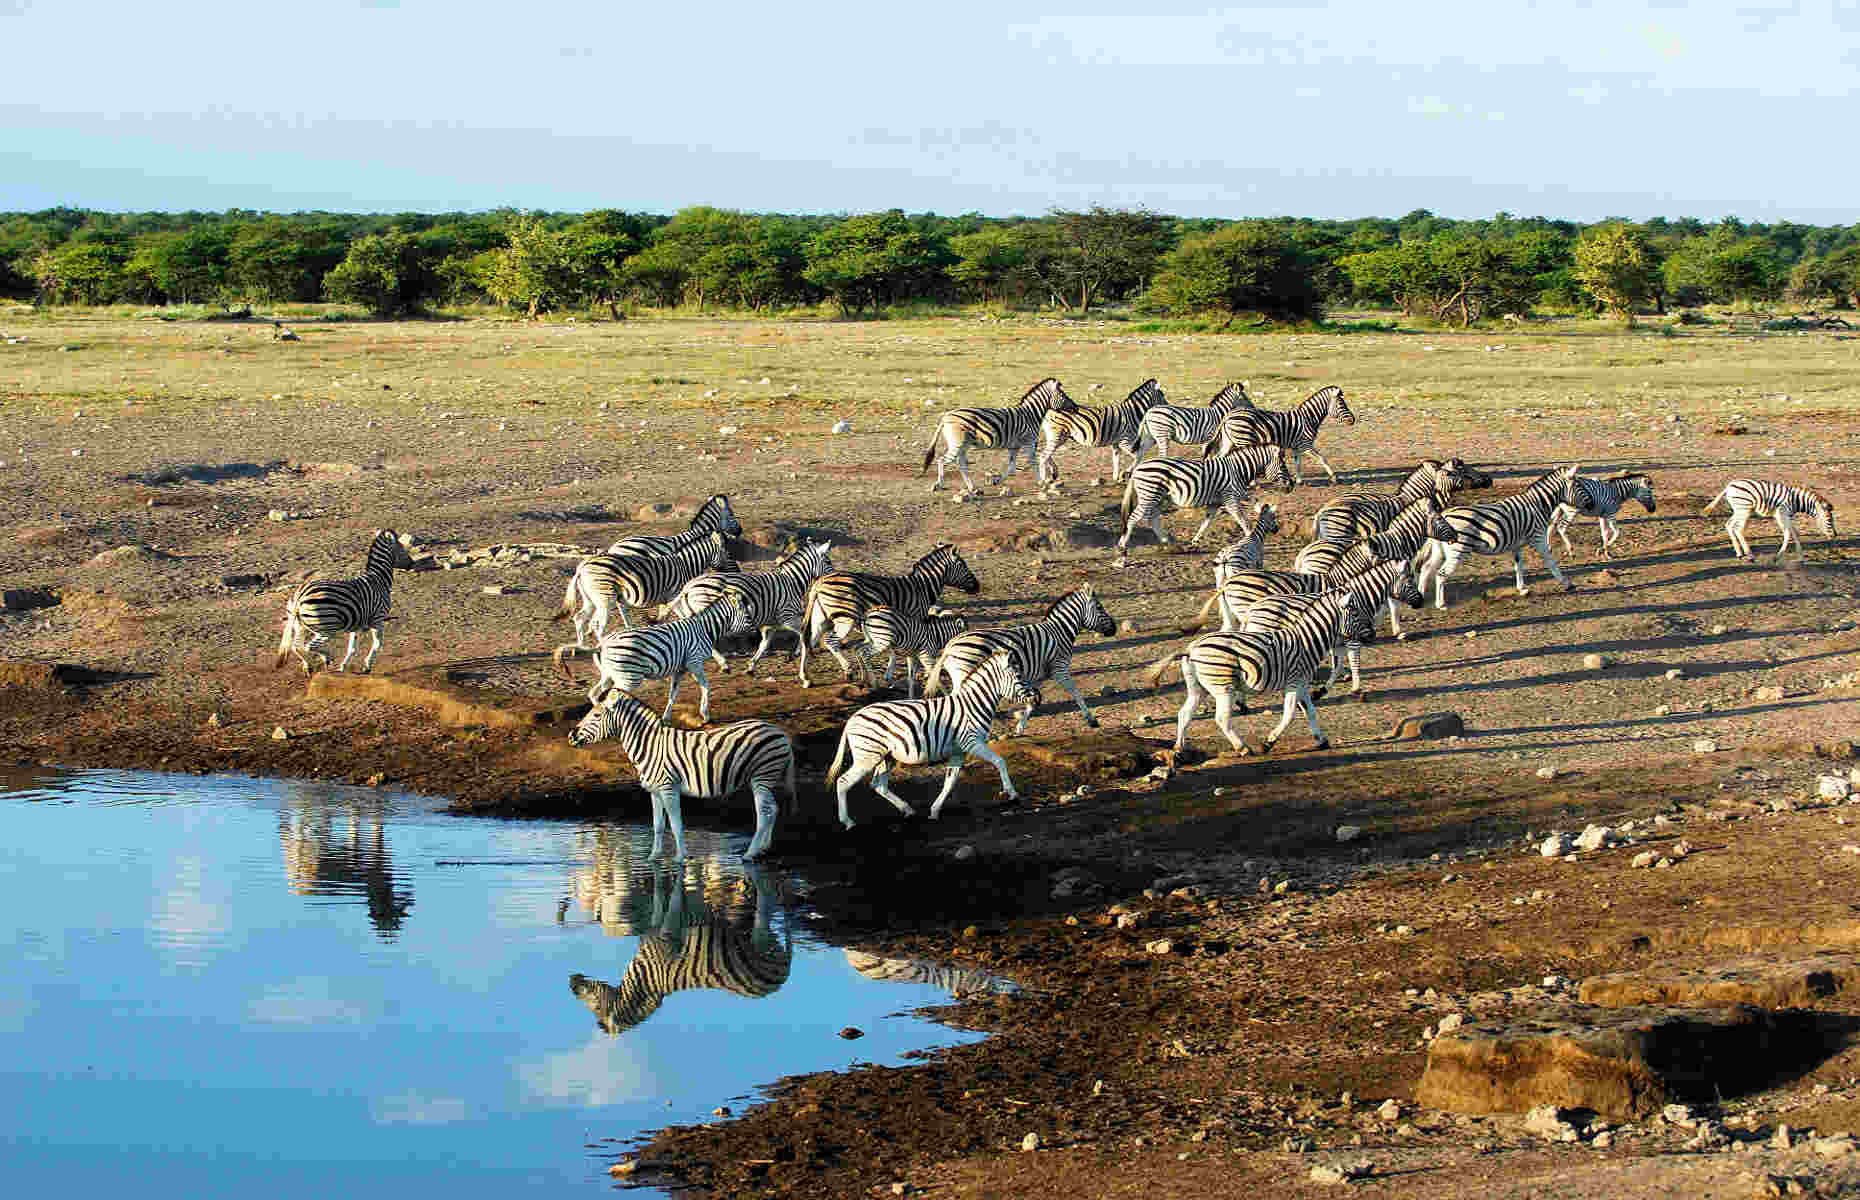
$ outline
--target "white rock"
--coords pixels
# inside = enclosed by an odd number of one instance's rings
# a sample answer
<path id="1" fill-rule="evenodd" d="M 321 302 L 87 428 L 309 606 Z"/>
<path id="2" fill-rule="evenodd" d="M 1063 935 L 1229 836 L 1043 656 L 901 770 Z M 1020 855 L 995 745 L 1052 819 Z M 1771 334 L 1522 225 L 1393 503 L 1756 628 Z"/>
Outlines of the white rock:
<path id="1" fill-rule="evenodd" d="M 271 735 L 272 740 L 277 741 L 284 741 L 289 739 L 290 735 L 282 726 L 275 727 Z"/>
<path id="2" fill-rule="evenodd" d="M 1554 766 L 1545 766 L 1537 769 L 1535 773 L 1538 778 L 1547 780 L 1554 779 L 1558 772 Z"/>
<path id="3" fill-rule="evenodd" d="M 1349 842 L 1360 836 L 1363 831 L 1363 827 L 1350 825 L 1339 825 L 1334 832 L 1337 842 Z"/>
<path id="4" fill-rule="evenodd" d="M 1664 677 L 1669 680 L 1678 680 L 1686 678 L 1683 670 L 1679 668 L 1674 668 L 1666 671 Z"/>
<path id="5" fill-rule="evenodd" d="M 1400 1118 L 1402 1110 L 1399 1102 L 1393 1099 L 1387 1099 L 1377 1109 L 1377 1117 L 1384 1121 L 1394 1121 Z"/>
<path id="6" fill-rule="evenodd" d="M 1607 656 L 1597 653 L 1591 653 L 1584 656 L 1583 661 L 1583 668 L 1590 670 L 1600 670 L 1611 664 Z"/>
<path id="7" fill-rule="evenodd" d="M 1553 1105 L 1545 1105 L 1530 1109 L 1523 1124 L 1526 1131 L 1554 1141 L 1571 1142 L 1578 1140 L 1577 1131 L 1571 1123 L 1564 1119 L 1559 1109 Z"/>
<path id="8" fill-rule="evenodd" d="M 289 514 L 285 510 L 273 509 L 268 512 L 267 516 L 269 520 L 276 522 L 282 522 L 288 520 Z"/>
<path id="9" fill-rule="evenodd" d="M 1558 832 L 1548 835 L 1538 848 L 1540 855 L 1546 858 L 1557 858 L 1569 853 L 1572 839 L 1565 833 Z"/>
<path id="10" fill-rule="evenodd" d="M 1145 950 L 1153 955 L 1165 956 L 1171 954 L 1174 948 L 1172 940 L 1167 939 L 1159 939 L 1146 944 Z"/>
<path id="11" fill-rule="evenodd" d="M 851 421 L 845 419 L 841 419 L 832 426 L 831 432 L 835 434 L 841 434 L 850 433 L 852 429 Z"/>
<path id="12" fill-rule="evenodd" d="M 1612 829 L 1606 826 L 1591 824 L 1574 840 L 1574 848 L 1579 851 L 1591 851 L 1603 848 L 1609 843 L 1613 833 Z"/>
<path id="13" fill-rule="evenodd" d="M 718 427 L 717 433 L 727 436 L 735 434 L 740 431 L 740 427 L 733 425 L 723 425 Z"/>
<path id="14" fill-rule="evenodd" d="M 1706 738 L 1698 738 L 1693 740 L 1692 745 L 1693 752 L 1701 754 L 1715 753 L 1718 749 L 1718 745 L 1714 740 Z"/>
<path id="15" fill-rule="evenodd" d="M 1650 868 L 1659 856 L 1653 851 L 1645 851 L 1635 856 L 1631 861 L 1630 866 L 1635 869 Z"/>
<path id="16" fill-rule="evenodd" d="M 1823 799 L 1836 800 L 1848 798 L 1852 791 L 1852 786 L 1848 778 L 1836 775 L 1823 775 L 1818 779 L 1818 796 Z"/>
<path id="17" fill-rule="evenodd" d="M 1043 1140 L 1040 1134 L 1036 1132 L 1028 1132 L 1021 1141 L 1021 1151 L 1026 1152 L 1037 1151 L 1043 1144 Z"/>
<path id="18" fill-rule="evenodd" d="M 1851 1135 L 1842 1134 L 1837 1136 L 1815 1139 L 1811 1144 L 1814 1151 L 1818 1156 L 1830 1159 L 1843 1158 L 1854 1153 L 1856 1146 L 1855 1140 Z"/>
<path id="19" fill-rule="evenodd" d="M 1459 1029 L 1464 1023 L 1464 1015 L 1457 1013 L 1451 1013 L 1441 1019 L 1437 1027 L 1437 1033 L 1444 1034 Z"/>
<path id="20" fill-rule="evenodd" d="M 952 855 L 953 861 L 962 862 L 974 859 L 978 853 L 973 845 L 965 844 L 956 849 Z"/>

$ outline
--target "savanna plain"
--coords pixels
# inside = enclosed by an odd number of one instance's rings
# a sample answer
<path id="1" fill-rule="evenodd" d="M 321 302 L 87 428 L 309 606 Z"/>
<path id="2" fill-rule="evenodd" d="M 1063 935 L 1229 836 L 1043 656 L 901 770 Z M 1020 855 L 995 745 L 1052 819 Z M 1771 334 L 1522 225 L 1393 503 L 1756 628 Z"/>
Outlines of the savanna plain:
<path id="1" fill-rule="evenodd" d="M 567 746 L 589 679 L 562 680 L 548 656 L 571 632 L 552 620 L 576 557 L 634 532 L 676 533 L 707 494 L 729 494 L 752 570 L 796 534 L 831 539 L 836 568 L 900 572 L 936 542 L 954 542 L 983 583 L 978 597 L 946 596 L 978 626 L 1033 620 L 1058 595 L 1090 581 L 1121 631 L 1081 638 L 1073 669 L 1101 729 L 1050 685 L 1025 736 L 996 735 L 1024 799 L 1005 805 L 991 769 L 973 762 L 940 821 L 904 820 L 864 789 L 843 832 L 822 778 L 844 719 L 873 696 L 822 655 L 803 690 L 781 644 L 755 675 L 713 674 L 713 719 L 765 716 L 793 732 L 801 753 L 800 813 L 782 818 L 770 861 L 807 866 L 815 921 L 849 944 L 998 972 L 1022 990 L 950 1006 L 943 1018 L 996 1036 L 909 1065 L 787 1080 L 736 1120 L 663 1131 L 632 1158 L 621 1180 L 724 1194 L 1195 1197 L 1238 1194 L 1730 1196 L 1860 1192 L 1860 1061 L 1860 997 L 1841 983 L 1860 938 L 1860 809 L 1819 795 L 1822 776 L 1848 777 L 1860 710 L 1860 545 L 1807 528 L 1806 559 L 1771 565 L 1775 528 L 1754 520 L 1759 563 L 1738 562 L 1706 504 L 1733 475 L 1815 486 L 1850 525 L 1860 496 L 1860 337 L 1657 324 L 1631 330 L 1585 322 L 1448 332 L 1348 321 L 1310 333 L 1170 334 L 1115 320 L 962 317 L 884 322 L 743 320 L 294 322 L 287 342 L 266 322 L 170 321 L 18 311 L 0 317 L 0 755 L 17 762 L 318 777 L 445 796 L 459 812 L 543 818 L 646 814 L 620 751 Z M 1447 593 L 1364 649 L 1364 697 L 1334 691 L 1318 708 L 1331 745 L 1317 750 L 1300 720 L 1269 755 L 1232 753 L 1206 718 L 1169 754 L 1182 684 L 1144 682 L 1206 598 L 1224 522 L 1197 548 L 1138 540 L 1116 566 L 1119 494 L 1101 451 L 1061 451 L 1062 489 L 1043 495 L 1027 472 L 961 503 L 919 471 L 939 413 L 961 405 L 1005 405 L 1047 375 L 1082 404 L 1111 403 L 1154 376 L 1173 402 L 1199 404 L 1238 378 L 1261 407 L 1286 408 L 1328 383 L 1343 387 L 1357 422 L 1321 433 L 1336 484 L 1309 458 L 1266 560 L 1284 569 L 1303 540 L 1292 526 L 1344 489 L 1390 490 L 1422 459 L 1458 455 L 1496 476 L 1489 500 L 1560 464 L 1650 473 L 1658 510 L 1626 509 L 1614 558 L 1601 559 L 1594 522 L 1576 524 L 1564 591 L 1527 551 L 1528 596 L 1515 594 L 1509 560 L 1469 558 Z M 1610 975 L 1701 978 L 1736 961 L 1761 977 L 1818 954 L 1837 980 L 1778 1004 L 1815 1036 L 1721 1045 L 1705 1075 L 1670 1072 L 1672 1119 L 1640 1095 L 1527 1121 L 1420 1085 L 1449 1031 L 1595 1018 L 1583 982 Z M 285 596 L 309 575 L 353 575 L 379 527 L 406 533 L 425 569 L 397 574 L 383 652 L 367 678 L 272 668 Z M 749 830 L 748 800 L 685 806 L 688 822 Z M 1402 719 L 1451 711 L 1464 729 L 1440 738 L 1396 736 Z M 1546 857 L 1542 841 L 1607 825 L 1600 847 Z M 1524 1055 L 1495 1067 L 1494 1096 L 1530 1093 Z M 899 789 L 922 808 L 941 771 L 903 769 Z M 1278 716 L 1272 695 L 1236 722 L 1255 742 Z M 973 451 L 978 482 L 1001 469 L 1000 452 Z M 696 722 L 688 681 L 673 719 Z"/>

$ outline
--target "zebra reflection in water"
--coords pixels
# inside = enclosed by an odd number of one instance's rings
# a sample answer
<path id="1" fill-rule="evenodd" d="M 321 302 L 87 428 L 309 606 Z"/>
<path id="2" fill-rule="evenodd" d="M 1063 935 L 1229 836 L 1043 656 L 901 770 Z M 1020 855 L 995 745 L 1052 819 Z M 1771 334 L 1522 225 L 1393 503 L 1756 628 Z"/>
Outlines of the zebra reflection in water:
<path id="1" fill-rule="evenodd" d="M 285 799 L 278 812 L 279 837 L 288 888 L 297 895 L 363 895 L 371 924 L 384 940 L 396 936 L 412 905 L 412 894 L 404 877 L 397 877 L 385 834 L 389 806 L 386 798 L 378 794 L 292 782 L 285 785 Z"/>
<path id="2" fill-rule="evenodd" d="M 946 991 L 955 999 L 988 994 L 1009 994 L 1016 990 L 1015 985 L 977 969 L 942 965 L 919 960 L 886 958 L 847 948 L 844 952 L 847 963 L 862 977 L 875 981 L 926 985 Z"/>
<path id="3" fill-rule="evenodd" d="M 772 926 L 778 886 L 766 870 L 749 863 L 742 864 L 743 878 L 733 897 L 712 899 L 715 893 L 704 887 L 702 863 L 692 863 L 694 879 L 678 868 L 657 872 L 652 880 L 653 900 L 649 923 L 640 932 L 639 947 L 618 985 L 574 973 L 569 986 L 609 1035 L 618 1035 L 648 1019 L 672 992 L 699 988 L 719 989 L 755 999 L 775 993 L 789 978 L 793 952 L 791 930 L 784 919 L 779 935 Z"/>

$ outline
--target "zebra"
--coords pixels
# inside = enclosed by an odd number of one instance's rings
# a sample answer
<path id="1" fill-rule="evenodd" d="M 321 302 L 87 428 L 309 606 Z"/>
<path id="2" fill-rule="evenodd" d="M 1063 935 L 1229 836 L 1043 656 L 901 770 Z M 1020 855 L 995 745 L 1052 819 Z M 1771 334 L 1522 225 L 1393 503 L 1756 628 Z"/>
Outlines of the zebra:
<path id="1" fill-rule="evenodd" d="M 1204 446 L 1218 435 L 1223 417 L 1237 409 L 1254 407 L 1245 390 L 1245 382 L 1229 383 L 1216 394 L 1205 408 L 1160 404 L 1143 414 L 1142 423 L 1144 432 L 1158 452 L 1158 457 L 1168 457 L 1171 441 L 1187 445 Z"/>
<path id="2" fill-rule="evenodd" d="M 921 668 L 928 686 L 931 679 L 935 657 L 951 639 L 967 630 L 966 618 L 934 605 L 920 618 L 907 615 L 884 605 L 868 611 L 862 627 L 870 654 L 888 653 L 887 670 L 881 686 L 888 686 L 895 671 L 898 654 L 903 652 L 907 683 L 907 699 L 916 697 L 916 671 Z"/>
<path id="3" fill-rule="evenodd" d="M 1423 460 L 1393 494 L 1366 492 L 1349 493 L 1326 502 L 1311 517 L 1312 536 L 1317 539 L 1348 544 L 1383 531 L 1412 502 L 1430 493 L 1446 498 L 1459 490 L 1489 488 L 1493 481 L 1491 476 L 1468 465 L 1460 458 L 1454 457 L 1445 461 Z"/>
<path id="4" fill-rule="evenodd" d="M 763 869 L 745 864 L 755 896 L 754 916 L 749 922 L 727 911 L 712 910 L 700 902 L 687 914 L 687 884 L 681 874 L 671 871 L 656 872 L 652 921 L 618 986 L 576 973 L 570 976 L 570 990 L 590 1010 L 603 1032 L 617 1036 L 648 1019 L 671 993 L 692 989 L 715 989 L 754 999 L 771 995 L 786 983 L 791 973 L 793 953 L 792 936 L 780 937 L 772 929 L 775 886 Z"/>
<path id="5" fill-rule="evenodd" d="M 824 632 L 826 645 L 850 680 L 853 668 L 841 652 L 845 637 L 860 625 L 867 610 L 883 605 L 910 616 L 922 616 L 947 585 L 974 596 L 982 589 L 979 581 L 951 543 L 942 543 L 918 560 L 903 577 L 857 572 L 837 572 L 819 577 L 809 587 L 805 605 L 806 639 L 811 642 L 820 640 Z M 873 683 L 872 670 L 864 645 L 856 646 L 869 687 Z"/>
<path id="6" fill-rule="evenodd" d="M 394 569 L 413 569 L 413 562 L 406 545 L 393 529 L 377 529 L 369 546 L 363 573 L 359 578 L 307 581 L 292 593 L 285 606 L 283 628 L 273 669 L 281 667 L 294 648 L 306 674 L 313 674 L 312 653 L 328 668 L 330 658 L 316 648 L 336 633 L 348 633 L 347 652 L 333 670 L 343 672 L 354 653 L 358 634 L 366 629 L 372 636 L 372 645 L 358 671 L 368 674 L 382 645 L 382 626 L 388 618 Z M 303 646 L 296 645 L 301 635 Z"/>
<path id="7" fill-rule="evenodd" d="M 786 786 L 791 816 L 797 808 L 795 748 L 791 737 L 778 726 L 763 720 L 745 720 L 706 730 L 687 730 L 668 725 L 625 689 L 615 688 L 604 703 L 597 703 L 569 735 L 570 744 L 582 748 L 611 738 L 619 741 L 653 803 L 652 861 L 660 858 L 663 829 L 669 824 L 677 861 L 686 858 L 681 796 L 719 800 L 747 786 L 752 793 L 757 827 L 743 856 L 753 860 L 767 851 L 774 834 L 778 810 L 774 791 L 779 786 Z"/>
<path id="8" fill-rule="evenodd" d="M 1347 574 L 1339 571 L 1328 577 L 1277 571 L 1245 571 L 1232 575 L 1216 589 L 1191 623 L 1182 626 L 1182 633 L 1197 633 L 1211 611 L 1218 606 L 1224 633 L 1239 630 L 1242 614 L 1265 599 L 1281 596 L 1314 595 L 1333 590 L 1346 589 L 1359 591 L 1378 607 L 1385 599 L 1396 640 L 1407 639 L 1399 623 L 1397 601 L 1415 610 L 1423 607 L 1424 597 L 1418 587 L 1414 562 L 1408 554 L 1398 554 L 1376 560 L 1364 570 Z"/>
<path id="9" fill-rule="evenodd" d="M 846 723 L 825 781 L 837 791 L 839 819 L 846 830 L 854 827 L 847 803 L 851 788 L 869 777 L 872 787 L 906 817 L 915 816 L 915 809 L 889 788 L 892 766 L 947 762 L 945 784 L 929 810 L 930 819 L 936 819 L 949 796 L 967 756 L 974 755 L 994 765 L 1010 801 L 1019 800 L 1004 760 L 986 744 L 998 706 L 1003 700 L 1034 701 L 1038 695 L 1021 676 L 1008 651 L 997 652 L 954 693 L 932 699 L 889 701 L 866 705 L 855 712 Z M 843 760 L 851 764 L 841 775 Z"/>
<path id="10" fill-rule="evenodd" d="M 624 628 L 631 629 L 627 607 L 651 608 L 672 601 L 689 580 L 707 571 L 733 572 L 738 569 L 722 533 L 714 531 L 670 555 L 595 555 L 581 561 L 570 578 L 561 606 L 551 617 L 552 622 L 574 615 L 577 646 L 587 648 L 591 638 L 597 641 L 604 635 L 610 609 L 617 609 Z"/>
<path id="11" fill-rule="evenodd" d="M 1294 571 L 1325 577 L 1353 574 L 1367 568 L 1380 558 L 1416 554 L 1430 538 L 1444 542 L 1456 542 L 1459 537 L 1457 530 L 1441 518 L 1446 506 L 1439 493 L 1430 492 L 1410 503 L 1382 532 L 1350 544 L 1321 540 L 1306 544 L 1294 559 Z M 1361 549 L 1364 540 L 1373 541 L 1373 548 Z"/>
<path id="12" fill-rule="evenodd" d="M 1223 631 L 1270 631 L 1291 626 L 1317 598 L 1335 591 L 1347 591 L 1360 597 L 1369 607 L 1372 625 L 1384 599 L 1398 638 L 1402 637 L 1395 607 L 1398 600 L 1418 610 L 1425 600 L 1417 584 L 1411 559 L 1403 557 L 1381 563 L 1344 584 L 1313 595 L 1283 595 L 1262 597 L 1237 614 L 1223 605 Z M 1362 690 L 1360 655 L 1362 642 L 1352 637 L 1341 646 L 1350 668 L 1352 685 L 1349 693 L 1361 701 L 1368 697 Z M 1342 669 L 1337 647 L 1332 646 L 1331 673 L 1326 682 L 1313 688 L 1314 696 L 1335 686 Z"/>
<path id="13" fill-rule="evenodd" d="M 1219 510 L 1225 512 L 1245 534 L 1248 530 L 1241 506 L 1250 498 L 1250 487 L 1267 474 L 1284 491 L 1289 492 L 1294 485 L 1284 449 L 1278 446 L 1250 447 L 1225 458 L 1194 460 L 1174 458 L 1152 459 L 1137 465 L 1129 475 L 1120 510 L 1125 528 L 1117 545 L 1120 553 L 1126 551 L 1131 533 L 1140 526 L 1148 526 L 1163 545 L 1171 542 L 1160 521 L 1165 499 L 1179 508 L 1201 508 L 1208 512 L 1190 542 L 1197 543 Z"/>
<path id="14" fill-rule="evenodd" d="M 1336 473 L 1315 446 L 1315 442 L 1325 418 L 1335 415 L 1346 425 L 1355 425 L 1355 419 L 1346 402 L 1342 388 L 1332 385 L 1319 390 L 1290 410 L 1283 411 L 1249 408 L 1232 411 L 1223 418 L 1213 456 L 1223 456 L 1246 446 L 1277 445 L 1284 447 L 1291 460 L 1293 477 L 1302 484 L 1301 459 L 1306 452 L 1312 454 L 1325 469 L 1332 484 L 1336 484 Z"/>
<path id="15" fill-rule="evenodd" d="M 1263 568 L 1264 563 L 1264 540 L 1267 535 L 1278 532 L 1281 527 L 1276 508 L 1268 502 L 1262 501 L 1254 505 L 1250 532 L 1242 539 L 1229 544 L 1216 554 L 1212 564 L 1217 588 L 1233 572 Z"/>
<path id="16" fill-rule="evenodd" d="M 1524 580 L 1523 547 L 1532 544 L 1555 579 L 1570 591 L 1575 587 L 1552 556 L 1548 540 L 1550 524 L 1557 505 L 1571 501 L 1576 465 L 1551 469 L 1520 492 L 1494 502 L 1449 508 L 1440 515 L 1442 520 L 1453 527 L 1459 536 L 1455 543 L 1430 539 L 1425 547 L 1426 557 L 1420 572 L 1423 589 L 1431 572 L 1435 585 L 1436 609 L 1444 609 L 1446 582 L 1466 552 L 1495 555 L 1509 552 L 1513 557 L 1518 596 L 1530 594 Z"/>
<path id="17" fill-rule="evenodd" d="M 760 632 L 760 642 L 745 670 L 751 676 L 769 649 L 775 629 L 791 629 L 799 640 L 799 675 L 802 688 L 811 686 L 807 673 L 808 641 L 804 634 L 803 612 L 808 585 L 815 579 L 831 571 L 830 541 L 806 542 L 782 556 L 771 570 L 760 572 L 709 572 L 688 581 L 670 606 L 672 616 L 689 617 L 728 595 L 743 612 L 745 628 Z M 726 665 L 720 648 L 712 653 L 720 669 Z"/>
<path id="18" fill-rule="evenodd" d="M 1551 528 L 1562 539 L 1567 554 L 1574 552 L 1567 534 L 1568 527 L 1577 516 L 1592 516 L 1598 519 L 1601 535 L 1601 556 L 1610 559 L 1610 548 L 1620 537 L 1619 527 L 1613 519 L 1629 499 L 1637 499 L 1649 514 L 1656 511 L 1650 476 L 1637 472 L 1621 472 L 1602 477 L 1572 476 L 1571 499 L 1577 503 L 1558 505 Z"/>
<path id="19" fill-rule="evenodd" d="M 700 722 L 709 721 L 710 686 L 702 665 L 713 653 L 717 639 L 727 634 L 747 630 L 742 608 L 728 595 L 693 616 L 648 627 L 617 631 L 604 636 L 592 653 L 597 667 L 597 680 L 589 692 L 590 704 L 601 705 L 605 696 L 631 690 L 647 679 L 669 679 L 669 692 L 664 716 L 670 715 L 683 673 L 690 672 L 700 687 Z M 572 643 L 558 646 L 552 656 L 557 669 L 572 682 L 573 676 L 564 660 L 584 648 Z M 728 673 L 727 664 L 719 668 Z"/>
<path id="20" fill-rule="evenodd" d="M 967 450 L 969 446 L 1005 448 L 1009 453 L 1007 475 L 1018 472 L 1017 460 L 1024 451 L 1028 465 L 1033 465 L 1042 418 L 1050 410 L 1069 410 L 1077 407 L 1055 378 L 1049 377 L 1032 386 L 1013 407 L 955 409 L 942 414 L 921 468 L 926 471 L 936 458 L 939 440 L 946 450 L 937 464 L 937 478 L 930 488 L 932 492 L 941 489 L 947 466 L 956 465 L 968 494 L 977 490 L 967 471 Z M 1005 477 L 997 474 L 991 481 L 998 484 Z"/>
<path id="21" fill-rule="evenodd" d="M 1072 678 L 1069 669 L 1077 635 L 1086 628 L 1106 638 L 1117 632 L 1116 622 L 1102 606 L 1091 583 L 1085 583 L 1052 603 L 1040 620 L 1030 624 L 962 633 L 950 641 L 926 676 L 925 697 L 936 696 L 946 672 L 953 694 L 996 653 L 1009 650 L 1023 679 L 1032 686 L 1050 679 L 1058 683 L 1076 703 L 1088 727 L 1099 728 L 1099 724 Z M 1013 735 L 1023 733 L 1034 709 L 1033 701 L 1020 711 Z"/>
<path id="22" fill-rule="evenodd" d="M 1131 454 L 1132 466 L 1153 441 L 1141 422 L 1148 412 L 1165 402 L 1165 393 L 1152 377 L 1141 384 L 1121 403 L 1102 407 L 1079 407 L 1047 411 L 1041 419 L 1037 478 L 1044 483 L 1057 483 L 1054 455 L 1068 440 L 1089 447 L 1109 447 L 1111 458 L 1110 476 L 1113 483 L 1121 479 L 1118 459 L 1120 448 Z"/>
<path id="23" fill-rule="evenodd" d="M 1708 514 L 1721 500 L 1728 505 L 1731 515 L 1726 525 L 1737 558 L 1755 561 L 1755 553 L 1742 533 L 1750 515 L 1772 516 L 1784 536 L 1773 561 L 1780 563 L 1790 541 L 1794 540 L 1798 548 L 1798 561 L 1805 560 L 1805 550 L 1794 528 L 1794 516 L 1813 515 L 1825 537 L 1836 537 L 1835 510 L 1829 501 L 1812 489 L 1791 486 L 1778 481 L 1735 478 L 1701 511 Z"/>
<path id="24" fill-rule="evenodd" d="M 1370 603 L 1354 591 L 1340 590 L 1322 596 L 1289 627 L 1270 632 L 1216 632 L 1199 637 L 1185 649 L 1173 652 L 1151 666 L 1146 679 L 1157 690 L 1168 668 L 1180 662 L 1188 694 L 1178 714 L 1175 750 L 1183 749 L 1188 728 L 1204 695 L 1213 694 L 1216 723 L 1237 753 L 1248 754 L 1247 746 L 1230 725 L 1236 692 L 1238 712 L 1246 714 L 1245 694 L 1284 690 L 1284 716 L 1263 741 L 1264 752 L 1270 752 L 1300 706 L 1304 709 L 1318 750 L 1328 748 L 1330 742 L 1319 725 L 1310 693 L 1312 680 L 1321 662 L 1338 643 L 1353 640 L 1366 644 L 1374 641 L 1374 611 Z"/>
<path id="25" fill-rule="evenodd" d="M 714 531 L 733 537 L 740 537 L 744 531 L 731 509 L 727 494 L 714 494 L 706 499 L 690 522 L 687 530 L 677 535 L 636 535 L 616 541 L 604 552 L 610 555 L 666 555 L 673 554 Z"/>
<path id="26" fill-rule="evenodd" d="M 862 976 L 873 981 L 905 983 L 936 988 L 958 999 L 969 996 L 1011 994 L 1016 990 L 1014 984 L 973 967 L 953 967 L 923 960 L 890 958 L 848 948 L 843 951 L 845 962 Z"/>

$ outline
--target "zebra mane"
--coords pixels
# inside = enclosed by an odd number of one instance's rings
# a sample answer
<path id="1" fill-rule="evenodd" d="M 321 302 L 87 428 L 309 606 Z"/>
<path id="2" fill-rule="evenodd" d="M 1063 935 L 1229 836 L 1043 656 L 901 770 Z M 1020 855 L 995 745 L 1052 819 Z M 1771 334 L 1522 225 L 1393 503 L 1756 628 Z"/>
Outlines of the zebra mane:
<path id="1" fill-rule="evenodd" d="M 1156 394 L 1158 403 L 1162 401 L 1161 390 L 1155 377 L 1146 380 L 1131 391 L 1126 398 L 1127 403 L 1137 401 L 1141 398 Z"/>
<path id="2" fill-rule="evenodd" d="M 1343 395 L 1343 389 L 1337 385 L 1328 385 L 1313 393 L 1295 407 L 1299 410 L 1321 406 L 1328 407 Z"/>
<path id="3" fill-rule="evenodd" d="M 1059 380 L 1054 377 L 1048 377 L 1033 385 L 1026 391 L 1018 402 L 1021 407 L 1031 406 L 1042 401 L 1050 401 L 1057 397 L 1068 399 Z"/>
<path id="4" fill-rule="evenodd" d="M 1638 478 L 1645 479 L 1649 478 L 1646 472 L 1623 470 L 1598 477 L 1603 481 L 1612 482 L 1619 482 Z"/>

